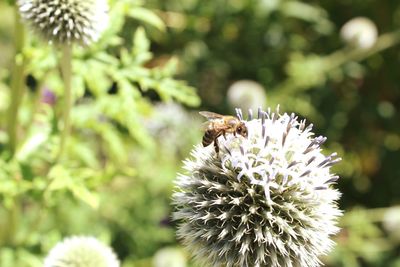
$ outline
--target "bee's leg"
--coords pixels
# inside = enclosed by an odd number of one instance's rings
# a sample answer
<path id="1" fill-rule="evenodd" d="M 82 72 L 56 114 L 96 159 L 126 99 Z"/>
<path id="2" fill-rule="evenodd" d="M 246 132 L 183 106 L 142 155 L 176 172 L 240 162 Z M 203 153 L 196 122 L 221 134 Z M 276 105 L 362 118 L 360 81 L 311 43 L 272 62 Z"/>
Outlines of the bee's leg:
<path id="1" fill-rule="evenodd" d="M 226 140 L 226 131 L 223 131 L 222 134 L 223 135 L 225 140 Z"/>
<path id="2" fill-rule="evenodd" d="M 218 156 L 219 153 L 219 146 L 217 137 L 214 141 L 214 145 L 215 151 Z"/>

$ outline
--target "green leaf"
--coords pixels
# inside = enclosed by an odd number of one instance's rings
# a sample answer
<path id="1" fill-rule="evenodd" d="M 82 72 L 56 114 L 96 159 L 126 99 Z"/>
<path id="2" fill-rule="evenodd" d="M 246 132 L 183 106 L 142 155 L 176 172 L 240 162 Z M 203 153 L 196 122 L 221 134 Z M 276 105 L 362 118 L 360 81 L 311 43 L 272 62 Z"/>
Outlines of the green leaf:
<path id="1" fill-rule="evenodd" d="M 133 43 L 135 51 L 139 53 L 148 51 L 150 47 L 150 42 L 146 36 L 145 31 L 143 28 L 144 27 L 139 27 L 136 31 L 133 38 Z"/>
<path id="2" fill-rule="evenodd" d="M 69 141 L 74 143 L 71 146 L 71 156 L 75 157 L 77 160 L 81 160 L 83 164 L 92 168 L 95 169 L 99 168 L 99 164 L 98 160 L 96 156 L 96 150 L 92 150 L 94 149 L 87 143 L 78 142 L 78 140 L 73 140 Z"/>
<path id="3" fill-rule="evenodd" d="M 148 9 L 140 7 L 134 7 L 128 14 L 129 16 L 133 18 L 146 23 L 152 26 L 153 26 L 159 30 L 164 32 L 165 30 L 165 25 L 163 21 L 152 11 Z"/>
<path id="4" fill-rule="evenodd" d="M 42 131 L 38 131 L 33 134 L 23 143 L 21 147 L 18 151 L 16 155 L 16 158 L 20 161 L 26 161 L 47 139 L 48 141 L 49 133 L 50 133 L 49 129 L 45 129 Z"/>
<path id="5" fill-rule="evenodd" d="M 124 145 L 122 137 L 119 134 L 115 129 L 110 127 L 106 125 L 97 125 L 102 127 L 97 127 L 100 133 L 106 144 L 110 154 L 115 160 L 116 165 L 123 164 L 127 161 L 127 154 L 126 149 Z"/>
<path id="6" fill-rule="evenodd" d="M 96 96 L 106 94 L 111 84 L 109 77 L 107 77 L 107 65 L 101 63 L 95 60 L 90 60 L 92 61 L 86 62 L 86 71 L 84 74 L 84 78 L 86 83 L 90 89 Z"/>
<path id="7" fill-rule="evenodd" d="M 83 77 L 79 75 L 75 75 L 72 79 L 72 85 L 74 97 L 75 99 L 79 99 L 84 96 L 85 90 L 85 85 Z"/>
<path id="8" fill-rule="evenodd" d="M 42 266 L 42 260 L 40 256 L 29 251 L 24 249 L 19 249 L 17 252 L 17 257 L 20 261 L 20 263 L 15 265 L 16 266 L 21 266 L 21 267 L 25 266 L 34 267 L 38 267 Z"/>
<path id="9" fill-rule="evenodd" d="M 171 57 L 173 58 L 169 59 L 167 63 L 163 66 L 161 70 L 160 70 L 162 75 L 165 77 L 169 77 L 175 75 L 177 71 L 178 67 L 178 63 L 179 63 L 177 58 L 175 57 Z"/>
<path id="10" fill-rule="evenodd" d="M 194 88 L 187 85 L 183 82 L 181 82 L 168 78 L 162 81 L 157 87 L 156 89 L 160 96 L 164 101 L 168 101 L 171 97 L 177 100 L 177 101 L 185 104 L 189 106 L 198 106 L 200 103 L 200 98 L 198 97 Z"/>
<path id="11" fill-rule="evenodd" d="M 55 165 L 49 172 L 48 177 L 51 181 L 51 182 L 48 188 L 49 191 L 53 191 L 57 190 L 66 189 L 70 187 L 72 183 L 72 180 L 69 172 L 61 165 Z"/>
<path id="12" fill-rule="evenodd" d="M 98 195 L 94 193 L 89 191 L 87 188 L 82 185 L 73 184 L 70 188 L 74 195 L 74 196 L 83 201 L 94 209 L 97 209 L 99 205 L 99 197 Z"/>
<path id="13" fill-rule="evenodd" d="M 128 92 L 126 93 L 125 93 L 124 97 L 132 97 L 132 99 L 135 99 L 141 96 L 140 95 L 138 88 L 135 86 L 129 81 L 125 79 L 120 79 L 118 82 L 118 86 L 121 92 Z"/>
<path id="14" fill-rule="evenodd" d="M 133 37 L 133 45 L 131 54 L 133 58 L 132 61 L 138 65 L 138 64 L 142 64 L 146 62 L 152 58 L 152 54 L 149 52 L 150 46 L 150 42 L 148 38 L 146 36 L 144 29 L 140 26 L 136 31 Z"/>
<path id="15" fill-rule="evenodd" d="M 74 195 L 77 198 L 88 204 L 90 206 L 95 209 L 98 207 L 99 202 L 99 198 L 96 194 L 89 191 L 83 183 L 86 179 L 89 173 L 83 169 L 74 172 L 74 179 L 69 171 L 61 165 L 55 165 L 50 171 L 48 176 L 52 181 L 49 186 L 47 194 L 51 191 L 61 190 L 65 189 L 71 191 Z M 89 175 L 93 173 L 90 170 Z"/>

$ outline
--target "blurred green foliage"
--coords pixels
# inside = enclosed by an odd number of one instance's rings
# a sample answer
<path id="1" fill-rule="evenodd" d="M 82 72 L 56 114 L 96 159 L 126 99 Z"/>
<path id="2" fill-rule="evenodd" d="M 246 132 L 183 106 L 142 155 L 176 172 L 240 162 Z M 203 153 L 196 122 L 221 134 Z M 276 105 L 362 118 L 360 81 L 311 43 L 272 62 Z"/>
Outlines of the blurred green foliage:
<path id="1" fill-rule="evenodd" d="M 317 134 L 328 136 L 325 150 L 338 152 L 344 159 L 335 169 L 341 176 L 338 186 L 343 194 L 341 206 L 346 212 L 341 224 L 343 229 L 336 239 L 337 245 L 334 252 L 323 259 L 327 266 L 381 266 L 400 267 L 400 220 L 398 216 L 400 200 L 400 134 L 399 121 L 400 93 L 397 67 L 400 57 L 397 45 L 400 41 L 400 4 L 397 0 L 377 1 L 341 0 L 337 1 L 235 0 L 228 1 L 172 0 L 168 1 L 154 0 L 145 1 L 111 0 L 110 5 L 111 24 L 98 42 L 87 48 L 75 48 L 73 64 L 73 90 L 75 102 L 72 112 L 72 131 L 63 160 L 56 161 L 60 136 L 59 125 L 63 100 L 63 87 L 59 72 L 59 55 L 56 48 L 37 39 L 30 31 L 22 54 L 26 61 L 26 88 L 19 114 L 18 145 L 16 153 L 12 158 L 7 148 L 6 117 L 10 101 L 11 72 L 13 64 L 13 1 L 0 2 L 0 266 L 41 266 L 43 257 L 53 245 L 67 235 L 86 234 L 96 235 L 113 246 L 125 267 L 136 266 L 185 266 L 190 261 L 175 239 L 170 202 L 174 178 L 193 144 L 199 143 L 201 136 L 200 118 L 189 107 L 197 107 L 201 103 L 201 108 L 227 114 L 232 112 L 226 97 L 226 91 L 233 82 L 244 79 L 255 80 L 264 87 L 267 95 L 264 105 L 274 107 L 279 104 L 284 112 L 293 112 L 314 122 Z M 379 33 L 375 46 L 369 49 L 361 49 L 342 43 L 339 34 L 340 27 L 348 20 L 359 15 L 367 16 L 376 23 Z"/>

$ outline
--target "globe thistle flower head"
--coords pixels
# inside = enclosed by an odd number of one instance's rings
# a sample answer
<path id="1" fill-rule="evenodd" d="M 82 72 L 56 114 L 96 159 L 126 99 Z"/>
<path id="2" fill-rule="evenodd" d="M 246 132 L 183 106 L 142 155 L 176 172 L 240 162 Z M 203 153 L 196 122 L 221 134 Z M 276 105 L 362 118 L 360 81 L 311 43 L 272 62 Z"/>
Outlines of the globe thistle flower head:
<path id="1" fill-rule="evenodd" d="M 312 125 L 306 126 L 304 121 L 299 121 L 295 115 L 281 114 L 275 112 L 259 110 L 258 119 L 252 119 L 251 112 L 247 123 L 248 137 L 229 135 L 218 139 L 221 148 L 218 155 L 212 146 L 205 147 L 197 146 L 192 150 L 192 159 L 185 160 L 185 167 L 187 174 L 179 176 L 176 181 L 177 189 L 173 196 L 177 210 L 174 214 L 175 219 L 180 221 L 178 235 L 199 262 L 206 266 L 260 266 L 283 267 L 304 266 L 313 267 L 321 264 L 318 257 L 328 252 L 334 244 L 329 237 L 339 231 L 336 222 L 341 213 L 336 203 L 341 194 L 331 186 L 339 177 L 331 173 L 330 167 L 341 159 L 334 153 L 328 156 L 322 154 L 320 146 L 326 141 L 325 137 L 313 137 Z M 238 109 L 238 118 L 243 119 L 241 113 Z"/>
<path id="2" fill-rule="evenodd" d="M 29 23 L 33 29 L 41 35 L 45 39 L 52 43 L 66 44 L 77 43 L 84 45 L 88 45 L 98 39 L 101 33 L 106 27 L 108 23 L 108 7 L 107 0 L 21 0 L 17 0 L 21 17 Z"/>
<path id="3" fill-rule="evenodd" d="M 378 31 L 376 26 L 374 22 L 368 18 L 362 17 L 357 17 L 350 20 L 343 25 L 340 31 L 340 34 L 343 40 L 351 45 L 361 49 L 368 49 L 372 47 L 376 42 L 378 35 Z"/>
<path id="4" fill-rule="evenodd" d="M 233 83 L 229 88 L 227 94 L 228 101 L 231 107 L 239 107 L 244 110 L 246 110 L 259 107 L 264 105 L 266 101 L 266 95 L 264 87 L 260 84 L 254 81 L 250 80 L 240 80 Z"/>
<path id="5" fill-rule="evenodd" d="M 74 236 L 65 239 L 56 245 L 49 253 L 44 262 L 44 267 L 119 267 L 120 265 L 118 260 L 112 249 L 103 244 L 95 238 L 83 236 Z"/>

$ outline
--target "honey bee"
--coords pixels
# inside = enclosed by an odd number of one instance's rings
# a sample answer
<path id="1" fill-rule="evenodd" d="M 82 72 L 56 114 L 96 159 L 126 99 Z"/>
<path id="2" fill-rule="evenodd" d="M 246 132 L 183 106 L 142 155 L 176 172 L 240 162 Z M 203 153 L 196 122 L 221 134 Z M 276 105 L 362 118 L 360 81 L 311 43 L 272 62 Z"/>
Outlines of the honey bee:
<path id="1" fill-rule="evenodd" d="M 225 138 L 225 134 L 230 133 L 236 136 L 237 134 L 247 138 L 248 132 L 245 123 L 238 118 L 233 116 L 223 115 L 218 114 L 213 112 L 206 111 L 202 111 L 198 113 L 207 118 L 208 122 L 202 141 L 203 146 L 206 147 L 214 142 L 215 151 L 218 155 L 219 151 L 218 139 L 222 134 Z"/>

